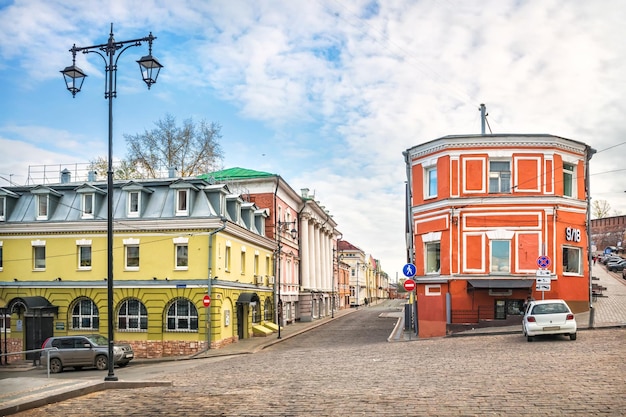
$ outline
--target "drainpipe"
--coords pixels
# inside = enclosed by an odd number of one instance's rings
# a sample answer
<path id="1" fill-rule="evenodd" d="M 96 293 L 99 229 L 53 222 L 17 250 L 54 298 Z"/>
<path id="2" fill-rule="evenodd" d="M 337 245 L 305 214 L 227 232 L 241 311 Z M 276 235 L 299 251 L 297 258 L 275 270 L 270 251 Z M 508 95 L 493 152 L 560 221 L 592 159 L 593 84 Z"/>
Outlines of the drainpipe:
<path id="1" fill-rule="evenodd" d="M 593 306 L 592 287 L 592 262 L 591 239 L 591 207 L 590 182 L 589 161 L 596 152 L 596 150 L 586 145 L 585 154 L 586 159 L 585 170 L 585 186 L 587 202 L 587 243 L 588 257 L 589 299 L 589 320 L 588 327 L 592 330 L 594 327 L 594 321 L 595 311 Z"/>
<path id="2" fill-rule="evenodd" d="M 207 290 L 207 294 L 211 297 L 212 288 L 213 272 L 212 274 L 213 262 L 212 256 L 213 250 L 213 236 L 218 233 L 222 231 L 226 228 L 227 223 L 227 219 L 224 217 L 219 218 L 222 222 L 222 226 L 210 232 L 208 237 L 209 243 L 208 252 L 208 271 Z M 210 349 L 211 339 L 211 317 L 210 312 L 211 306 L 206 308 L 207 312 L 207 347 L 205 351 Z"/>

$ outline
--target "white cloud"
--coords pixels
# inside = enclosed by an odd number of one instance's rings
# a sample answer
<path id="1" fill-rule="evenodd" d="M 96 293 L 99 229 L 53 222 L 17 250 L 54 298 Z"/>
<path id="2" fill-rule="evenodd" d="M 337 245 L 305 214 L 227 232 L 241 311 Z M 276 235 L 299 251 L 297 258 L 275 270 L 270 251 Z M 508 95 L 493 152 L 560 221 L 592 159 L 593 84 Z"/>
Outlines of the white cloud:
<path id="1" fill-rule="evenodd" d="M 129 108 L 127 98 L 115 104 L 120 113 L 146 117 L 148 111 L 155 112 L 152 121 L 172 112 L 181 121 L 193 114 L 214 121 L 221 102 L 233 107 L 232 123 L 257 122 L 271 133 L 224 139 L 227 160 L 253 164 L 246 167 L 280 173 L 295 187 L 315 188 L 322 202 L 339 221 L 345 238 L 378 258 L 389 273 L 399 270 L 404 260 L 404 149 L 447 134 L 480 134 L 479 103 L 486 103 L 493 133 L 548 133 L 584 142 L 600 151 L 623 142 L 626 80 L 625 8 L 620 0 L 606 0 L 600 5 L 585 0 L 545 1 L 486 0 L 479 3 L 456 0 L 390 1 L 375 3 L 367 1 L 214 1 L 208 2 L 151 0 L 66 2 L 59 0 L 22 0 L 0 10 L 0 75 L 13 75 L 17 69 L 29 71 L 19 82 L 33 89 L 59 76 L 58 70 L 70 64 L 70 45 L 92 45 L 106 41 L 110 22 L 115 22 L 116 40 L 145 36 L 151 29 L 157 37 L 153 53 L 166 65 L 150 95 L 153 108 Z M 79 123 L 69 129 L 51 125 L 48 131 L 24 130 L 33 124 L 7 112 L 0 121 L 4 144 L 25 148 L 0 165 L 0 171 L 12 170 L 35 159 L 55 162 L 84 156 L 85 126 Z M 626 213 L 623 155 L 626 144 L 596 154 L 591 162 L 593 198 L 600 198 Z M 92 55 L 80 56 L 78 63 L 93 79 L 103 77 L 103 67 Z M 125 96 L 139 85 L 123 82 Z M 54 138 L 52 147 L 37 138 Z M 135 75 L 121 72 L 120 82 Z M 130 127 L 121 125 L 115 131 L 127 132 Z"/>

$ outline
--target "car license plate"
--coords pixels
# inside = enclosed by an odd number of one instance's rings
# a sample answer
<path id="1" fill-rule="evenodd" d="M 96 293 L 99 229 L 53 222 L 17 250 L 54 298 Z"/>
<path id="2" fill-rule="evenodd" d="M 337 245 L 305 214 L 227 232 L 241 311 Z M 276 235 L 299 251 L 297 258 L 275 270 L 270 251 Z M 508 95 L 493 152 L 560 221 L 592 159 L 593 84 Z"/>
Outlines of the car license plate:
<path id="1" fill-rule="evenodd" d="M 560 328 L 560 326 L 551 326 L 547 327 L 543 327 L 543 330 L 548 331 L 552 331 L 561 329 Z"/>
<path id="2" fill-rule="evenodd" d="M 134 356 L 134 354 L 125 354 L 125 358 L 133 358 Z"/>

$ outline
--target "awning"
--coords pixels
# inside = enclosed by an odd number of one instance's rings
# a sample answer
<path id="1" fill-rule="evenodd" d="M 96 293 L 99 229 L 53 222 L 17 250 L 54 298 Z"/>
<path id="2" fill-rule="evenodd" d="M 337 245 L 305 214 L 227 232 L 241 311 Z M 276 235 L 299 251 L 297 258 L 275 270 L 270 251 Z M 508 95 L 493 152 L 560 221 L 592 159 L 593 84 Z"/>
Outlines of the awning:
<path id="1" fill-rule="evenodd" d="M 522 289 L 531 287 L 535 284 L 536 280 L 534 279 L 479 279 L 475 280 L 469 280 L 467 281 L 470 286 L 477 289 Z"/>
<path id="2" fill-rule="evenodd" d="M 247 303 L 248 304 L 252 302 L 259 302 L 260 300 L 257 294 L 255 293 L 241 293 L 237 300 L 237 303 L 245 304 Z"/>
<path id="3" fill-rule="evenodd" d="M 39 296 L 28 296 L 26 297 L 18 297 L 13 299 L 8 303 L 7 308 L 8 312 L 12 312 L 15 307 L 20 305 L 24 307 L 27 313 L 33 313 L 34 311 L 47 312 L 52 312 L 56 314 L 58 311 L 58 307 L 51 304 L 45 297 Z"/>

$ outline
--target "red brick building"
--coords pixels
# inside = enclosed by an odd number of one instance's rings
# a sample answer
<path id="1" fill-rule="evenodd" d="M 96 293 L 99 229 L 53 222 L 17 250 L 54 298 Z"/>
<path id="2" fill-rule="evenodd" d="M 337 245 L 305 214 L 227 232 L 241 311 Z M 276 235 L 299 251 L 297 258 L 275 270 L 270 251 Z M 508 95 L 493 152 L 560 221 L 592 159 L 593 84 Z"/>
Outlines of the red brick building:
<path id="1" fill-rule="evenodd" d="M 586 229 L 588 202 L 586 193 L 588 162 L 594 151 L 584 143 L 551 135 L 467 135 L 442 137 L 411 148 L 404 152 L 408 178 L 407 237 L 409 258 L 416 266 L 419 336 L 426 337 L 446 335 L 449 325 L 457 323 L 478 323 L 484 320 L 505 320 L 518 315 L 526 297 L 565 299 L 575 312 L 588 310 L 590 294 L 588 238 Z M 543 286 L 537 287 L 537 275 L 542 275 Z"/>

